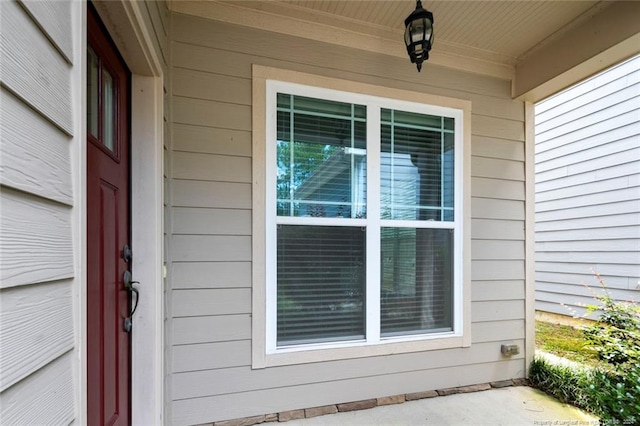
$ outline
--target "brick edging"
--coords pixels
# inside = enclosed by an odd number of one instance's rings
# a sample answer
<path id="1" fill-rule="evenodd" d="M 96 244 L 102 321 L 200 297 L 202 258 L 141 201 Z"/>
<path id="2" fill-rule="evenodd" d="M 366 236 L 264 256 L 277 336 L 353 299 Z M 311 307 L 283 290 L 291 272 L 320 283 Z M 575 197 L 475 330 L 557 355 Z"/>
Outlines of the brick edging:
<path id="1" fill-rule="evenodd" d="M 529 386 L 528 379 L 522 378 L 493 382 L 457 387 L 398 395 L 316 407 L 286 411 L 264 415 L 254 416 L 214 422 L 211 426 L 251 426 L 257 424 L 272 422 L 285 422 L 298 419 L 309 418 L 336 413 L 368 409 L 380 406 L 404 403 L 406 401 L 412 401 L 416 400 L 456 394 L 484 391 L 494 388 L 500 388 L 514 386 Z"/>

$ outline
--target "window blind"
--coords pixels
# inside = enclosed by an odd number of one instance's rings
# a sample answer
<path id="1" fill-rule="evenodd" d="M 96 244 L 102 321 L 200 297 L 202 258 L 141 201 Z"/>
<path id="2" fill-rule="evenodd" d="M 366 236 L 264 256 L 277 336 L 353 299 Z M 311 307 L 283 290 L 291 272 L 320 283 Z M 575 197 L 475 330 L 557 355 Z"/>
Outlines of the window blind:
<path id="1" fill-rule="evenodd" d="M 343 227 L 280 225 L 277 230 L 277 342 L 278 346 L 316 342 L 361 339 L 365 337 L 365 311 L 364 307 L 365 283 L 366 233 L 361 227 Z"/>

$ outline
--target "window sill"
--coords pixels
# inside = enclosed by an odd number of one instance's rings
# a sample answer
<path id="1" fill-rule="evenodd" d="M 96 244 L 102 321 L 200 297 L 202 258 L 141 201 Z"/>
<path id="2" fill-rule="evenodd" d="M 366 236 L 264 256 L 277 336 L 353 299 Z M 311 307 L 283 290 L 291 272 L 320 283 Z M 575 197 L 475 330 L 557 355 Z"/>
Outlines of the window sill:
<path id="1" fill-rule="evenodd" d="M 427 337 L 421 336 L 413 340 L 403 340 L 391 339 L 374 344 L 363 342 L 347 342 L 336 348 L 335 342 L 330 349 L 319 345 L 307 345 L 281 349 L 274 353 L 265 354 L 261 359 L 253 359 L 252 369 L 260 369 L 269 367 L 310 363 L 332 361 L 338 360 L 390 355 L 406 353 L 466 347 L 470 346 L 470 339 L 465 336 L 448 334 L 444 338 L 442 334 Z"/>

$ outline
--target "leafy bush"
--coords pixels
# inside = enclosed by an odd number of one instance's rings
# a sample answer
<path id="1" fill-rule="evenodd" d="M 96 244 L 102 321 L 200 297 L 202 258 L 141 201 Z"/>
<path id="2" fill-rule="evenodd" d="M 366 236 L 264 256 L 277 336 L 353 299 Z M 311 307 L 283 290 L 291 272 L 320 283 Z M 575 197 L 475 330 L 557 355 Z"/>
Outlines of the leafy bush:
<path id="1" fill-rule="evenodd" d="M 591 410 L 602 418 L 610 423 L 613 421 L 626 424 L 638 424 L 640 421 L 640 364 L 635 364 L 626 369 L 624 376 L 618 372 L 608 372 L 600 370 L 595 370 L 591 379 L 591 383 L 586 390 L 592 405 Z"/>
<path id="2" fill-rule="evenodd" d="M 617 369 L 625 369 L 640 362 L 640 306 L 633 302 L 618 302 L 613 299 L 607 290 L 601 277 L 597 275 L 598 280 L 605 293 L 594 296 L 602 305 L 587 305 L 587 315 L 601 309 L 602 313 L 593 325 L 585 328 L 584 333 L 586 339 L 602 360 L 612 365 Z"/>
<path id="3" fill-rule="evenodd" d="M 530 380 L 534 385 L 564 401 L 593 412 L 607 424 L 640 424 L 640 308 L 636 303 L 614 301 L 600 276 L 596 275 L 604 293 L 594 296 L 600 304 L 587 306 L 587 315 L 601 310 L 599 318 L 591 325 L 583 329 L 585 339 L 604 363 L 595 369 L 557 365 L 540 358 L 535 358 L 530 367 Z"/>

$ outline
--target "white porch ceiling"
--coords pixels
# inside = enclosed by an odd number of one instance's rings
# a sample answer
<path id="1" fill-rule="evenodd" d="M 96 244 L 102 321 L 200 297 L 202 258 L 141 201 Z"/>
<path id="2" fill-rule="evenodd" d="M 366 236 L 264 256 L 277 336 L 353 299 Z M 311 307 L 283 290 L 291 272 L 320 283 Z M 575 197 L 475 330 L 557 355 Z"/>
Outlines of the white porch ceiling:
<path id="1" fill-rule="evenodd" d="M 514 65 L 517 60 L 531 49 L 554 35 L 566 30 L 586 14 L 607 6 L 609 2 L 597 1 L 424 1 L 423 6 L 434 13 L 436 43 L 434 53 L 438 50 L 438 44 L 457 50 L 472 48 L 479 59 L 489 59 L 501 56 L 505 62 Z M 336 26 L 347 27 L 352 20 L 387 29 L 398 34 L 400 41 L 404 30 L 404 20 L 415 7 L 415 1 L 399 0 L 376 1 L 298 0 L 282 0 L 288 5 L 337 17 Z M 242 2 L 248 7 L 255 7 L 255 2 Z"/>
<path id="2" fill-rule="evenodd" d="M 629 56 L 640 51 L 640 2 L 589 0 L 549 0 L 545 1 L 525 0 L 498 1 L 476 0 L 437 0 L 431 1 L 425 0 L 422 5 L 434 14 L 435 43 L 430 56 L 429 63 L 515 80 L 520 68 L 532 69 L 519 89 L 514 83 L 514 96 L 520 96 L 548 80 L 570 70 L 579 64 L 624 40 L 628 41 L 624 51 L 616 56 Z M 195 1 L 173 0 L 169 6 L 175 12 L 192 14 L 208 18 L 401 57 L 407 57 L 403 40 L 404 20 L 415 8 L 415 0 L 217 0 Z M 534 74 L 540 74 L 540 60 L 546 50 L 551 50 L 556 55 L 547 60 L 550 68 L 556 69 L 537 82 Z M 611 58 L 590 67 L 585 73 L 593 73 L 613 63 L 617 59 Z M 587 53 L 584 46 L 572 45 L 583 40 L 590 50 Z"/>

